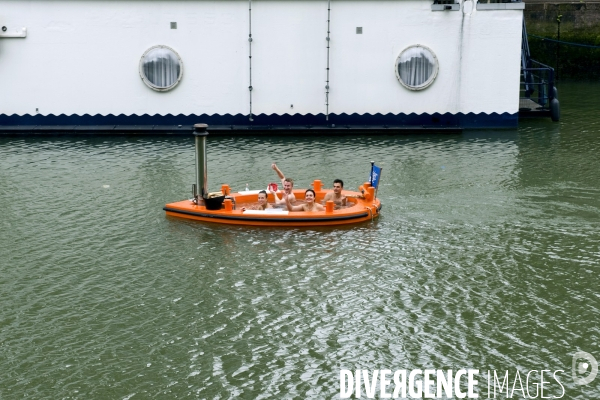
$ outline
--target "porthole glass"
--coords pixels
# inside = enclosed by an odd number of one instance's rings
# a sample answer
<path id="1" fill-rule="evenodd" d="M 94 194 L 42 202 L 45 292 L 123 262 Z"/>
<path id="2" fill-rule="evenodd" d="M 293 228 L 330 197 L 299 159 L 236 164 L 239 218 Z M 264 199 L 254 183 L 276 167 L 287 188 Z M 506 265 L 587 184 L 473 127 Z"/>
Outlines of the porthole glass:
<path id="1" fill-rule="evenodd" d="M 396 74 L 399 81 L 402 85 L 411 90 L 421 90 L 431 85 L 437 76 L 438 68 L 438 61 L 436 56 L 430 49 L 425 46 L 419 45 L 415 45 L 407 48 L 401 52 L 396 61 Z"/>
<path id="2" fill-rule="evenodd" d="M 177 53 L 172 49 L 166 46 L 155 46 L 146 51 L 141 58 L 139 68 L 141 77 L 145 84 L 151 88 L 158 91 L 166 91 L 171 89 L 177 85 L 182 78 L 183 70 L 183 64 L 181 59 Z"/>

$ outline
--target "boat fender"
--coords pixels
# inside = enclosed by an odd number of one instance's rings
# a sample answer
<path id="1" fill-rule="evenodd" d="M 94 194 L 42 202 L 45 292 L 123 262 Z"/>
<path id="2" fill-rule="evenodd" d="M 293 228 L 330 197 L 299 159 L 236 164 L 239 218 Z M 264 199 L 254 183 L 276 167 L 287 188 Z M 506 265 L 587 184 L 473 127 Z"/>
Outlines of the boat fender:
<path id="1" fill-rule="evenodd" d="M 560 119 L 560 108 L 559 99 L 555 98 L 551 100 L 550 107 L 551 118 L 553 122 L 558 122 Z"/>

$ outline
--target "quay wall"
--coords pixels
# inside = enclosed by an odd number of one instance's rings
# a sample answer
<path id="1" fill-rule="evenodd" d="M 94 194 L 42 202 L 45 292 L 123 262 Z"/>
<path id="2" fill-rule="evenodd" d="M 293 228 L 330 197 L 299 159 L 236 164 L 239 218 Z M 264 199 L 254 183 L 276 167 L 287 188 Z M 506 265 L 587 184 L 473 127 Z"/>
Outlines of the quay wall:
<path id="1" fill-rule="evenodd" d="M 590 46 L 600 46 L 600 2 L 567 2 L 527 1 L 524 13 L 528 34 L 542 37 L 557 40 L 560 31 L 560 41 L 584 44 Z M 600 48 L 574 46 L 546 41 L 530 36 L 529 41 L 532 58 L 543 63 L 554 67 L 560 79 L 600 79 Z"/>

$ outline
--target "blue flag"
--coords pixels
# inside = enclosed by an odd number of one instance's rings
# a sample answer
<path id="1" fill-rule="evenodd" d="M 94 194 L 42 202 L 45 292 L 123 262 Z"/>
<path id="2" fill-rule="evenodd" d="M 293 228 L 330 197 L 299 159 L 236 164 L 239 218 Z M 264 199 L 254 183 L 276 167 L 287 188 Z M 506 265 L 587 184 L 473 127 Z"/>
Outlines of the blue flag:
<path id="1" fill-rule="evenodd" d="M 381 172 L 381 168 L 375 165 L 373 165 L 371 175 L 369 181 L 369 182 L 373 188 L 377 189 L 378 188 Z"/>

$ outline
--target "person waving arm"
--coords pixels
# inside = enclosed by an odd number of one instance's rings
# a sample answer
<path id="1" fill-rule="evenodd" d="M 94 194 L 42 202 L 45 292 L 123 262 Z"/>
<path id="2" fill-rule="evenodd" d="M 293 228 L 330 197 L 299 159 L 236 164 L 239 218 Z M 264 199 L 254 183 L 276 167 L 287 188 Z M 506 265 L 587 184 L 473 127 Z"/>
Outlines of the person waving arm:
<path id="1" fill-rule="evenodd" d="M 288 195 L 290 202 L 294 202 L 296 200 L 293 191 L 293 183 L 294 185 L 293 179 L 288 177 L 286 178 L 282 171 L 279 169 L 275 163 L 273 163 L 272 168 L 278 175 L 281 180 L 282 184 L 283 190 L 282 192 Z M 281 201 L 275 193 L 275 192 L 271 191 L 274 195 L 276 205 L 277 204 L 283 204 L 286 202 L 282 197 Z"/>

